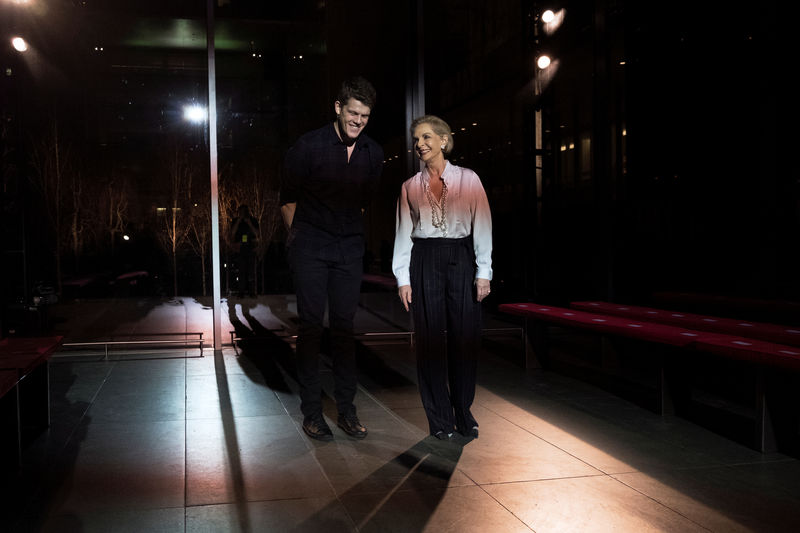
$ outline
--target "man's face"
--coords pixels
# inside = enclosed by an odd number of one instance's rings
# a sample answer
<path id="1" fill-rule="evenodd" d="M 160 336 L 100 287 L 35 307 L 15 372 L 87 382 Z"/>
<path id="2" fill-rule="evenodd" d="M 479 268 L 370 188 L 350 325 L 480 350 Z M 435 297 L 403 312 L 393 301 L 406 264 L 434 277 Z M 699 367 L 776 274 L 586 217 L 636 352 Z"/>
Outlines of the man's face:
<path id="1" fill-rule="evenodd" d="M 335 103 L 335 109 L 337 116 L 337 132 L 344 143 L 349 145 L 353 143 L 363 130 L 367 123 L 370 115 L 370 108 L 358 100 L 351 98 L 343 104 L 337 100 Z"/>

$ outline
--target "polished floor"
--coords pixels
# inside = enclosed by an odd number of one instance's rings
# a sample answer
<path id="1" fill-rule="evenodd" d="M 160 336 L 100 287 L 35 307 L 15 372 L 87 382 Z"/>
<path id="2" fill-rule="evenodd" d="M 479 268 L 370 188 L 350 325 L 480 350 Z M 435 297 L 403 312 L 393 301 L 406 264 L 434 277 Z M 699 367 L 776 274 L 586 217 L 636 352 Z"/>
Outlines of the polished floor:
<path id="1" fill-rule="evenodd" d="M 429 437 L 415 384 L 414 353 L 404 337 L 368 337 L 359 353 L 360 381 L 356 407 L 370 434 L 363 442 L 350 438 L 335 426 L 335 407 L 328 396 L 325 409 L 336 439 L 327 443 L 310 440 L 302 432 L 289 337 L 293 314 L 291 297 L 232 302 L 223 329 L 242 337 L 238 351 L 227 345 L 221 353 L 133 351 L 117 350 L 107 359 L 75 351 L 60 353 L 51 364 L 52 426 L 26 448 L 23 471 L 3 499 L 0 530 L 76 532 L 350 532 L 484 532 L 800 531 L 800 461 L 780 454 L 762 454 L 678 418 L 659 416 L 583 383 L 551 373 L 524 373 L 504 351 L 518 349 L 515 336 L 498 337 L 483 350 L 474 413 L 480 424 L 480 438 L 443 443 Z M 131 301 L 108 303 L 77 302 L 59 309 L 56 326 L 85 341 L 115 323 L 114 332 L 210 328 L 209 309 L 200 302 L 188 299 L 156 304 Z M 388 302 L 366 294 L 358 315 L 361 331 L 403 330 L 405 317 Z M 331 370 L 323 365 L 327 392 L 331 391 Z"/>

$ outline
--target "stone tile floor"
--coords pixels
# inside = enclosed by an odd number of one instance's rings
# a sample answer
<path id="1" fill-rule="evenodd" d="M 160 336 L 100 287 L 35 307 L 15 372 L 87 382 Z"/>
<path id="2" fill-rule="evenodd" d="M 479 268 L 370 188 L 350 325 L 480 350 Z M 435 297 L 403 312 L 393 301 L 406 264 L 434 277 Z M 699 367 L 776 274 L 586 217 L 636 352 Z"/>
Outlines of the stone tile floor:
<path id="1" fill-rule="evenodd" d="M 443 443 L 430 438 L 416 388 L 413 350 L 403 339 L 367 340 L 359 352 L 360 386 L 355 404 L 370 434 L 364 441 L 351 439 L 335 426 L 335 405 L 328 397 L 324 408 L 336 438 L 328 444 L 310 440 L 303 433 L 291 361 L 292 345 L 272 330 L 291 329 L 292 298 L 265 297 L 234 306 L 225 325 L 246 338 L 236 350 L 227 345 L 221 353 L 117 351 L 107 360 L 94 355 L 63 351 L 51 364 L 52 427 L 26 448 L 23 471 L 6 489 L 0 517 L 2 531 L 114 532 L 118 531 L 263 532 L 396 532 L 719 531 L 800 531 L 800 461 L 780 454 L 762 454 L 675 417 L 661 417 L 584 383 L 552 373 L 524 373 L 495 343 L 482 354 L 474 413 L 480 424 L 480 438 Z M 188 298 L 179 303 L 79 302 L 63 308 L 56 325 L 83 341 L 106 331 L 157 331 L 161 328 L 210 329 L 209 307 Z M 407 327 L 404 314 L 378 296 L 365 296 L 358 318 L 363 331 Z M 326 390 L 330 394 L 333 376 L 323 367 Z"/>

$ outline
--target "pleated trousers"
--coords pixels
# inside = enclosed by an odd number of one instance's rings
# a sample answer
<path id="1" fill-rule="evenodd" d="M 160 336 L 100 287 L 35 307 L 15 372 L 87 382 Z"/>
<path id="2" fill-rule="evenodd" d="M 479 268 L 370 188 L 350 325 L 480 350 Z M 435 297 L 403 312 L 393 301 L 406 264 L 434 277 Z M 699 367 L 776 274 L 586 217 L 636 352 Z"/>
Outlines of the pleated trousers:
<path id="1" fill-rule="evenodd" d="M 410 268 L 412 295 L 412 312 L 415 334 L 418 380 L 422 402 L 428 419 L 431 435 L 441 430 L 449 434 L 454 428 L 463 433 L 478 425 L 470 411 L 475 396 L 476 374 L 482 324 L 480 303 L 476 300 L 475 276 L 476 270 L 472 236 L 459 239 L 438 238 L 415 239 L 412 248 Z"/>

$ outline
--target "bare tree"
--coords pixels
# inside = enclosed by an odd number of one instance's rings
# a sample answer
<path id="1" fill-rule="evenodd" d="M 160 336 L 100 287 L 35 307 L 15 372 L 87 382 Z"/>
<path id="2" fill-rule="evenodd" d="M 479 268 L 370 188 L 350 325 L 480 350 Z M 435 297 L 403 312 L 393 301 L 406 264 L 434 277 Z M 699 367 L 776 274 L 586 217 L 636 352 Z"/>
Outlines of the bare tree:
<path id="1" fill-rule="evenodd" d="M 270 245 L 277 232 L 282 226 L 279 205 L 280 160 L 278 156 L 269 158 L 262 155 L 249 158 L 239 165 L 229 164 L 220 174 L 220 194 L 219 198 L 221 239 L 226 253 L 235 252 L 236 244 L 231 233 L 231 227 L 240 206 L 247 205 L 252 216 L 257 222 L 257 242 L 254 250 L 255 264 L 251 266 L 257 274 L 254 278 L 256 294 L 266 288 L 265 272 L 263 262 Z"/>
<path id="2" fill-rule="evenodd" d="M 91 210 L 85 208 L 86 200 L 93 196 L 84 190 L 84 185 L 83 174 L 80 172 L 70 172 L 70 186 L 67 191 L 70 196 L 71 202 L 71 209 L 69 213 L 68 238 L 74 264 L 74 270 L 79 272 L 79 263 L 81 255 L 84 249 L 88 234 L 91 233 Z"/>
<path id="3" fill-rule="evenodd" d="M 230 250 L 233 244 L 230 232 L 231 226 L 237 212 L 237 208 L 243 200 L 244 196 L 244 191 L 239 182 L 233 178 L 234 165 L 229 164 L 220 169 L 219 174 L 219 226 L 221 240 L 227 250 Z"/>
<path id="4" fill-rule="evenodd" d="M 260 272 L 261 286 L 262 290 L 266 287 L 263 263 L 267 251 L 280 223 L 279 194 L 275 177 L 274 169 L 266 169 L 252 161 L 245 184 L 245 192 L 252 215 L 257 220 L 258 242 L 255 250 L 257 265 L 256 272 Z"/>
<path id="5" fill-rule="evenodd" d="M 56 282 L 58 295 L 62 294 L 62 255 L 67 246 L 67 241 L 69 233 L 64 231 L 65 213 L 67 206 L 66 195 L 67 187 L 65 183 L 69 174 L 70 149 L 61 142 L 57 118 L 54 116 L 50 122 L 49 127 L 44 129 L 33 144 L 31 155 L 31 162 L 34 172 L 31 176 L 31 183 L 39 192 L 42 201 L 45 221 L 53 237 L 53 245 L 52 252 L 54 257 Z"/>
<path id="6" fill-rule="evenodd" d="M 128 189 L 126 180 L 117 177 L 112 174 L 111 178 L 103 185 L 103 189 L 100 196 L 98 213 L 100 220 L 104 241 L 107 237 L 110 254 L 113 260 L 115 253 L 115 245 L 120 235 L 124 234 L 128 221 Z"/>
<path id="7" fill-rule="evenodd" d="M 211 245 L 211 215 L 210 194 L 205 194 L 194 195 L 194 202 L 191 207 L 190 213 L 188 237 L 187 242 L 196 255 L 200 258 L 201 263 L 202 283 L 202 295 L 207 297 L 206 263 Z"/>
<path id="8" fill-rule="evenodd" d="M 184 243 L 189 231 L 189 216 L 186 209 L 185 200 L 190 194 L 192 179 L 192 173 L 187 154 L 176 147 L 172 150 L 167 164 L 168 170 L 169 187 L 167 202 L 167 207 L 162 208 L 163 220 L 162 231 L 158 233 L 160 242 L 170 256 L 171 260 L 173 279 L 173 296 L 178 297 L 177 260 L 177 255 L 179 250 Z"/>
<path id="9" fill-rule="evenodd" d="M 231 225 L 242 197 L 241 188 L 237 182 L 233 178 L 233 164 L 228 164 L 221 168 L 219 172 L 219 195 L 218 200 L 219 204 L 219 229 L 221 245 L 221 252 L 226 266 L 225 271 L 225 292 L 230 294 L 230 270 L 229 266 L 233 250 L 233 237 L 231 234 Z"/>

